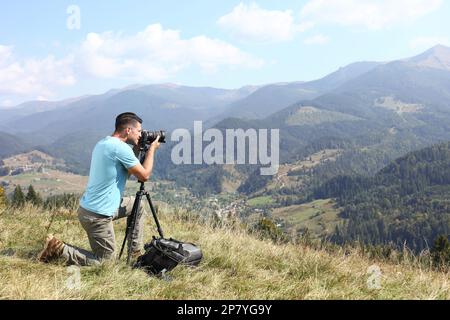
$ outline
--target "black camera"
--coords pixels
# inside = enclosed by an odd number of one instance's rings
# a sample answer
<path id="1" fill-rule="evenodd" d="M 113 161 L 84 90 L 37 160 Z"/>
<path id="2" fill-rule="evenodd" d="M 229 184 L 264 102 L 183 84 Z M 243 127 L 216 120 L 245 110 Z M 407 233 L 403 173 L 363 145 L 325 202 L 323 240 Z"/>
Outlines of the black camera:
<path id="1" fill-rule="evenodd" d="M 162 143 L 166 143 L 165 138 L 165 131 L 162 130 L 158 131 L 152 131 L 142 130 L 141 135 L 141 136 L 138 143 L 139 149 L 139 153 L 138 158 L 141 164 L 145 161 L 145 156 L 152 143 L 156 140 L 159 135 L 160 137 L 159 142 Z"/>
<path id="2" fill-rule="evenodd" d="M 139 145 L 142 146 L 149 145 L 153 143 L 156 140 L 157 136 L 160 136 L 159 142 L 162 143 L 166 143 L 165 138 L 165 131 L 162 130 L 158 131 L 152 131 L 142 130 L 141 137 L 139 141 Z"/>
<path id="3" fill-rule="evenodd" d="M 142 130 L 140 139 L 139 140 L 138 144 L 139 146 L 141 151 L 147 151 L 152 143 L 156 140 L 158 136 L 160 136 L 159 141 L 161 143 L 166 143 L 165 138 L 165 131 L 162 130 L 158 131 L 152 131 Z"/>

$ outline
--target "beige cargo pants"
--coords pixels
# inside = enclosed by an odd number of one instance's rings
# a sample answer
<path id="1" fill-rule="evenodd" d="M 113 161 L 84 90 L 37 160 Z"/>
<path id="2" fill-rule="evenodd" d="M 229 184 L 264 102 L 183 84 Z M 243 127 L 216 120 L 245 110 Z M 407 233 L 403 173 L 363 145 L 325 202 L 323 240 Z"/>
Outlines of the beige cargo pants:
<path id="1" fill-rule="evenodd" d="M 72 265 L 86 266 L 97 265 L 104 261 L 115 258 L 116 251 L 115 236 L 113 225 L 113 221 L 121 218 L 128 217 L 131 213 L 135 197 L 123 197 L 120 206 L 116 213 L 113 217 L 104 216 L 90 212 L 81 207 L 78 210 L 78 218 L 88 237 L 92 252 L 67 244 L 65 246 L 63 250 L 62 256 L 67 260 L 67 264 Z M 133 233 L 128 235 L 127 240 L 128 247 L 132 252 L 141 250 L 143 246 L 143 228 L 144 214 L 143 203 L 141 203 L 140 210 L 140 219 L 136 223 Z"/>

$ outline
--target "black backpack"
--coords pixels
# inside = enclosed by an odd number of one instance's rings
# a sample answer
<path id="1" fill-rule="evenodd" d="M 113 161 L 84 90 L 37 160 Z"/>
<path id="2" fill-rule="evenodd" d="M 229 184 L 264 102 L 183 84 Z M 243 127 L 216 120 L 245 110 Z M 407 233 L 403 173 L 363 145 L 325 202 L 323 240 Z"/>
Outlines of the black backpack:
<path id="1" fill-rule="evenodd" d="M 172 238 L 168 239 L 153 237 L 152 241 L 148 243 L 144 246 L 145 250 L 144 254 L 140 256 L 134 266 L 134 268 L 141 268 L 151 275 L 160 276 L 170 271 L 179 264 L 181 264 L 194 267 L 198 265 L 202 258 L 202 252 L 197 246 L 191 243 L 181 242 Z"/>

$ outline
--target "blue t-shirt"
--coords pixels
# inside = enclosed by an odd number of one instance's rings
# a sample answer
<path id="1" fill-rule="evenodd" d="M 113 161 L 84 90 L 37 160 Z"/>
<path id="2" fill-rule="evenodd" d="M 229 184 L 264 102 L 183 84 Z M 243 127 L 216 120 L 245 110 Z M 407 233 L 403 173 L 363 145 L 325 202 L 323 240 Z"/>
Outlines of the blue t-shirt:
<path id="1" fill-rule="evenodd" d="M 80 206 L 89 211 L 106 216 L 113 216 L 120 206 L 121 199 L 128 176 L 128 169 L 140 163 L 130 146 L 117 138 L 108 136 L 97 143 L 92 153 L 91 163 L 88 184 L 85 192 L 80 201 Z"/>

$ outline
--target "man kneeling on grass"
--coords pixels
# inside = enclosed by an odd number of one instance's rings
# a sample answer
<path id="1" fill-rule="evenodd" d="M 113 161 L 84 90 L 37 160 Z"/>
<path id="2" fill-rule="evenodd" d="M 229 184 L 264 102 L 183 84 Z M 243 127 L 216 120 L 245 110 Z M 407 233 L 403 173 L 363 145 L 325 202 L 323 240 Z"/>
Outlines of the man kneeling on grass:
<path id="1" fill-rule="evenodd" d="M 65 259 L 69 265 L 74 265 L 84 266 L 97 265 L 106 260 L 113 259 L 116 251 L 114 230 L 112 221 L 131 215 L 134 197 L 122 197 L 127 178 L 131 175 L 136 176 L 139 180 L 144 182 L 148 180 L 152 172 L 155 152 L 160 146 L 159 137 L 152 143 L 146 154 L 142 166 L 136 156 L 138 143 L 141 136 L 142 126 L 142 119 L 133 113 L 127 112 L 116 117 L 115 130 L 112 136 L 108 136 L 97 143 L 92 153 L 91 164 L 87 188 L 80 201 L 80 206 L 78 210 L 78 218 L 88 237 L 92 252 L 69 245 L 59 240 L 52 235 L 48 235 L 43 249 L 38 256 L 38 260 L 46 263 L 61 257 Z M 140 255 L 143 245 L 143 209 L 141 206 L 140 219 L 136 223 L 134 231 L 128 235 L 127 241 L 131 256 L 135 258 Z M 128 144 L 135 145 L 134 152 Z"/>

